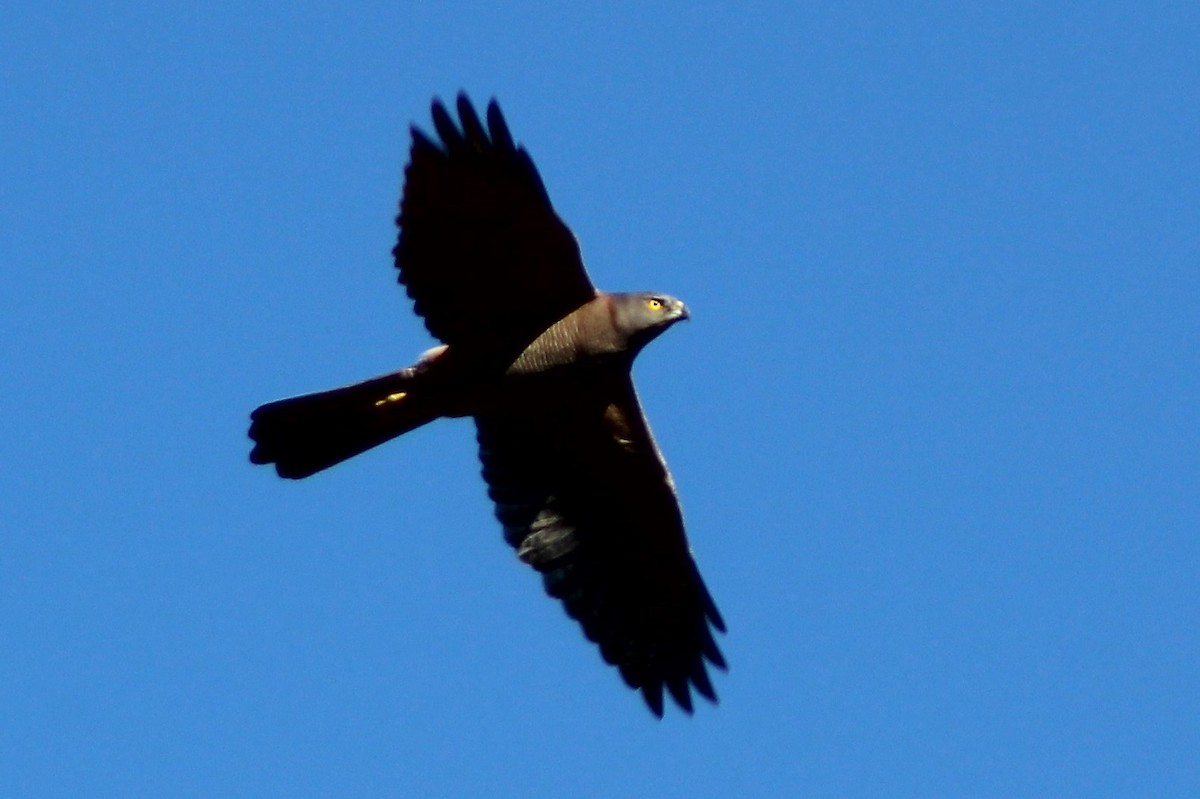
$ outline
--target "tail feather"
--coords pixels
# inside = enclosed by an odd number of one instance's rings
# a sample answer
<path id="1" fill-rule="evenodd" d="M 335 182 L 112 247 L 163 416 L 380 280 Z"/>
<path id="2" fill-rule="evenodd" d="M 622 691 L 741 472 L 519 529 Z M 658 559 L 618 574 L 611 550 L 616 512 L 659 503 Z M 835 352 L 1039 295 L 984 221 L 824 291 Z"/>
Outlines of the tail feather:
<path id="1" fill-rule="evenodd" d="M 338 389 L 271 402 L 260 407 L 251 414 L 250 438 L 256 443 L 249 457 L 254 464 L 273 464 L 281 477 L 296 479 L 307 477 L 425 424 L 441 415 L 425 396 L 409 393 L 414 369 L 405 370 Z"/>

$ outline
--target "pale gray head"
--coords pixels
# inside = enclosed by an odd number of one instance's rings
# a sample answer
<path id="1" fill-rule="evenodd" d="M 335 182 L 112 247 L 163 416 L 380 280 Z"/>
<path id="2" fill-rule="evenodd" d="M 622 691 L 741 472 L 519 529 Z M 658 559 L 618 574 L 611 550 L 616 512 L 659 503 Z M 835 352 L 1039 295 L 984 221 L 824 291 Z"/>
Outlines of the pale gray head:
<path id="1" fill-rule="evenodd" d="M 689 311 L 681 300 L 666 294 L 650 292 L 612 294 L 614 322 L 618 330 L 627 337 L 629 349 L 636 352 L 675 323 L 689 318 Z"/>

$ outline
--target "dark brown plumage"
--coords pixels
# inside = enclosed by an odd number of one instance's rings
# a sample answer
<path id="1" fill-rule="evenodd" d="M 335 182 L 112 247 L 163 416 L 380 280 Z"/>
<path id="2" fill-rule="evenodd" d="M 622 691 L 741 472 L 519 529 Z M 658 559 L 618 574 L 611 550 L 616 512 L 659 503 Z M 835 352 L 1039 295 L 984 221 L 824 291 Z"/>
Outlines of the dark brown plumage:
<path id="1" fill-rule="evenodd" d="M 542 574 L 547 593 L 559 599 L 630 687 L 640 689 L 652 712 L 662 716 L 664 687 L 682 709 L 692 712 L 691 689 L 716 702 L 705 662 L 726 668 L 711 631 L 726 629 L 689 551 L 673 482 L 640 408 L 629 372 L 639 350 L 688 313 L 681 301 L 663 294 L 597 292 L 585 272 L 574 236 L 557 216 L 528 153 L 514 143 L 495 100 L 487 106 L 486 128 L 465 96 L 458 95 L 459 126 L 437 100 L 431 109 L 438 142 L 415 128 L 398 223 L 401 232 L 394 253 L 401 280 L 428 330 L 444 343 L 406 369 L 351 386 L 265 404 L 251 414 L 252 463 L 273 464 L 281 477 L 304 478 L 439 417 L 474 417 L 487 489 L 507 539 L 521 559 Z"/>

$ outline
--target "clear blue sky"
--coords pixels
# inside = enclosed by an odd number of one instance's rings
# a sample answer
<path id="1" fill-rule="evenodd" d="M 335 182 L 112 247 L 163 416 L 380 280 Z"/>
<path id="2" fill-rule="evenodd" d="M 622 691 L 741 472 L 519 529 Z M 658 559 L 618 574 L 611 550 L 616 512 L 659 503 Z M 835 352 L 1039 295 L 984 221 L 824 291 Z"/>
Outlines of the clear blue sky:
<path id="1" fill-rule="evenodd" d="M 970 12 L 950 3 L 757 4 L 751 13 L 721 5 L 605 4 L 606 11 L 527 3 L 213 4 L 170 10 L 138 3 L 18 3 L 0 29 L 0 367 L 0 454 L 0 795 L 7 797 L 589 797 L 1200 796 L 1200 11 L 1194 3 L 1005 3 Z M 346 383 L 404 365 L 431 343 L 394 280 L 389 253 L 410 122 L 427 126 L 430 98 L 499 97 L 516 138 L 528 146 L 601 288 L 666 290 L 687 300 L 694 317 L 648 348 L 635 371 L 645 406 L 677 480 L 696 557 L 729 624 L 720 706 L 655 722 L 506 547 L 485 496 L 468 421 L 439 423 L 311 480 L 292 484 L 247 463 L 246 414 L 262 401 Z"/>

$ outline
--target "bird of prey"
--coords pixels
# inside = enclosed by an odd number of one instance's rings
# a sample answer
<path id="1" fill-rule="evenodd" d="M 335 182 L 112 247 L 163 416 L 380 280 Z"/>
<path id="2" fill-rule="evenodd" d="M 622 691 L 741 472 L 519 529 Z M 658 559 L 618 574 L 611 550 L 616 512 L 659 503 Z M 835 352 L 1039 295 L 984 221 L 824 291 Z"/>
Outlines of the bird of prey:
<path id="1" fill-rule="evenodd" d="M 346 387 L 267 403 L 251 413 L 252 463 L 273 465 L 282 478 L 302 479 L 441 417 L 473 417 L 484 479 L 505 537 L 520 559 L 541 573 L 547 594 L 558 599 L 631 688 L 639 689 L 654 715 L 662 717 L 664 688 L 684 711 L 692 713 L 691 690 L 717 701 L 705 664 L 726 668 L 711 631 L 726 629 L 688 548 L 674 483 L 639 405 L 630 374 L 634 358 L 645 345 L 689 314 L 682 301 L 662 293 L 605 293 L 593 288 L 573 234 L 557 215 L 526 148 L 515 144 L 495 99 L 486 108 L 486 127 L 464 93 L 457 97 L 458 124 L 438 99 L 431 106 L 436 139 L 414 126 L 393 254 L 400 279 L 429 332 L 442 342 L 407 368 Z"/>

